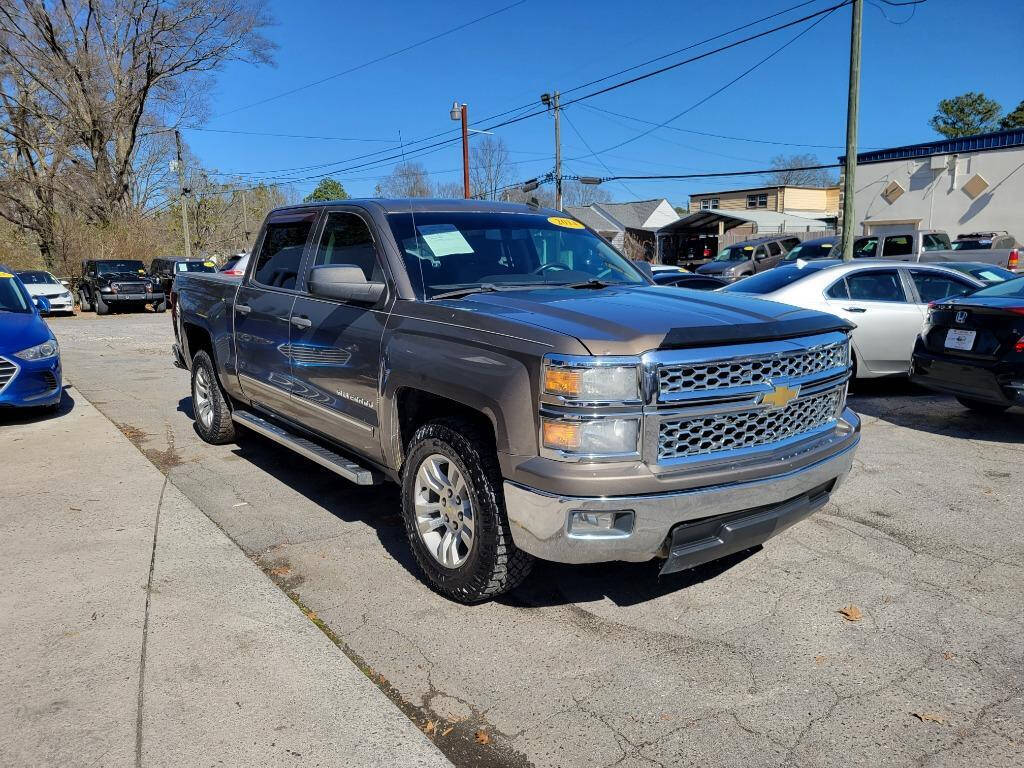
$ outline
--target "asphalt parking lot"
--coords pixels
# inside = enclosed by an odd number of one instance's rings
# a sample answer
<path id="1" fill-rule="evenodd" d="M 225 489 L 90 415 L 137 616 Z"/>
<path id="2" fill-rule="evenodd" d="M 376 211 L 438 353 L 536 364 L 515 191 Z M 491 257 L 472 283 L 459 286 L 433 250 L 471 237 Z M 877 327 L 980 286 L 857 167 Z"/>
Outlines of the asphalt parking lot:
<path id="1" fill-rule="evenodd" d="M 237 445 L 207 446 L 193 431 L 188 374 L 170 365 L 171 315 L 143 314 L 98 317 L 92 314 L 49 321 L 61 343 L 66 379 L 109 418 L 190 499 L 305 607 L 384 690 L 457 764 L 509 766 L 944 766 L 1020 766 L 1024 749 L 1024 509 L 1020 484 L 1024 453 L 1024 409 L 993 418 L 971 414 L 950 398 L 930 395 L 899 381 L 865 385 L 850 400 L 865 422 L 855 471 L 829 506 L 752 554 L 660 580 L 653 564 L 575 567 L 541 564 L 521 589 L 498 601 L 469 608 L 446 601 L 420 582 L 402 530 L 395 487 L 359 488 L 255 435 L 243 435 Z M 849 605 L 862 616 L 853 622 L 839 612 Z"/>

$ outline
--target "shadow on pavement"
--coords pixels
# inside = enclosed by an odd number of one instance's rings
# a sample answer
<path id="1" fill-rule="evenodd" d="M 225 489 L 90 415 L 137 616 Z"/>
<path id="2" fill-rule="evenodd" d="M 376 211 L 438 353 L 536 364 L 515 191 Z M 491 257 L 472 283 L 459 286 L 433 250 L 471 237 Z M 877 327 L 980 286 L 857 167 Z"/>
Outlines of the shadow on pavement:
<path id="1" fill-rule="evenodd" d="M 992 442 L 1018 444 L 1024 443 L 1024 408 L 1014 408 L 995 416 L 969 410 L 953 397 L 933 392 L 917 386 L 904 377 L 889 377 L 858 381 L 849 398 L 848 404 L 858 414 L 879 419 L 903 427 L 929 433 L 958 438 L 978 439 Z"/>
<path id="2" fill-rule="evenodd" d="M 600 601 L 606 598 L 621 607 L 635 605 L 679 591 L 719 576 L 761 550 L 761 545 L 749 550 L 681 572 L 661 577 L 659 573 L 664 561 L 659 559 L 643 563 L 614 562 L 586 565 L 570 565 L 541 561 L 537 561 L 529 578 L 514 592 L 500 598 L 498 602 L 521 607 L 548 607 Z"/>
<path id="3" fill-rule="evenodd" d="M 61 400 L 56 408 L 39 407 L 15 408 L 0 408 L 0 426 L 41 422 L 59 418 L 72 411 L 75 406 L 75 401 L 66 386 L 62 392 Z"/>

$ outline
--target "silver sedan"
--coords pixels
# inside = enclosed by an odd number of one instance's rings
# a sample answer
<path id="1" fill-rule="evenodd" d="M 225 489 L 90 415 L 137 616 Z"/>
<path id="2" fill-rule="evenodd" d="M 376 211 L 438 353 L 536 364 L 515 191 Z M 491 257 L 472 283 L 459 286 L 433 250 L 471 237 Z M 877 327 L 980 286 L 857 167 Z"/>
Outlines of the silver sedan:
<path id="1" fill-rule="evenodd" d="M 773 301 L 834 314 L 855 324 L 852 339 L 856 377 L 865 378 L 907 373 L 916 338 L 926 318 L 927 304 L 954 295 L 961 295 L 984 286 L 981 281 L 952 269 L 935 264 L 879 261 L 845 263 L 837 260 L 818 260 L 781 266 L 720 289 L 724 291 L 751 294 Z"/>

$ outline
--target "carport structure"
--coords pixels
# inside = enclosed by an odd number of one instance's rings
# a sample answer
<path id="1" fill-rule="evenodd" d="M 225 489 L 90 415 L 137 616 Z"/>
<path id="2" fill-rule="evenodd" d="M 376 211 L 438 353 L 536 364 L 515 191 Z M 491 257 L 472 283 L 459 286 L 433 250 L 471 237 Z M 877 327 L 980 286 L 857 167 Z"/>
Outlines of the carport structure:
<path id="1" fill-rule="evenodd" d="M 833 235 L 835 231 L 822 220 L 769 211 L 738 211 L 715 209 L 708 209 L 694 212 L 662 227 L 657 231 L 658 253 L 660 263 L 678 265 L 690 268 L 704 263 L 713 257 L 721 247 L 747 239 L 777 234 L 795 235 L 803 239 Z"/>

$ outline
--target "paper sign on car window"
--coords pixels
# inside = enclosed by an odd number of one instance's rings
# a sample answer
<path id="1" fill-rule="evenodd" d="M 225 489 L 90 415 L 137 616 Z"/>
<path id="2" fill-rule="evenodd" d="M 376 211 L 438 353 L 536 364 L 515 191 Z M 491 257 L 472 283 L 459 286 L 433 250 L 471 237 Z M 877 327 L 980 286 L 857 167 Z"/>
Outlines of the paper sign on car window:
<path id="1" fill-rule="evenodd" d="M 0 272 L 0 279 L 12 279 L 13 275 L 10 273 L 4 272 Z"/>
<path id="2" fill-rule="evenodd" d="M 446 224 L 438 224 L 436 225 L 424 225 L 417 227 L 424 241 L 436 257 L 460 254 L 470 254 L 475 252 L 462 234 L 454 225 Z"/>

